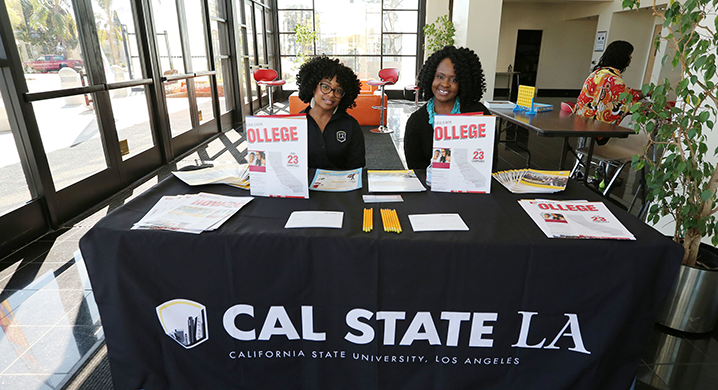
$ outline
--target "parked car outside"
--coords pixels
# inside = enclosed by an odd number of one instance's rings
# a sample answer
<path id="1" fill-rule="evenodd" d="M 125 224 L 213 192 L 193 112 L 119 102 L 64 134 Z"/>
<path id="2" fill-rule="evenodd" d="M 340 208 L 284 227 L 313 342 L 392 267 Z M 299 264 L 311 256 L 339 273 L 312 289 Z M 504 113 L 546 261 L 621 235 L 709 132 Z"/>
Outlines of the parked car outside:
<path id="1" fill-rule="evenodd" d="M 69 60 L 61 55 L 42 55 L 35 60 L 23 63 L 23 66 L 26 72 L 30 73 L 35 72 L 43 72 L 58 71 L 63 68 L 68 67 L 79 71 L 80 69 L 84 68 L 84 62 L 81 60 Z"/>

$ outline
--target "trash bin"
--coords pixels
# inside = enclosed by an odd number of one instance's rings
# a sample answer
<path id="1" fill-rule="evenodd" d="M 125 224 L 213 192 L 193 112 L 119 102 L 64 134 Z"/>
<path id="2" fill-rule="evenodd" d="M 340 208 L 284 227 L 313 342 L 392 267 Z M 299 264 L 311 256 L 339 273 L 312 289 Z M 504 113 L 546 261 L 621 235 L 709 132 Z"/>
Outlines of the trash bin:
<path id="1" fill-rule="evenodd" d="M 125 81 L 125 76 L 123 68 L 117 65 L 112 65 L 110 68 L 114 75 L 114 82 Z M 128 96 L 129 92 L 129 88 L 118 89 L 112 90 L 112 97 L 124 97 Z"/>
<path id="2" fill-rule="evenodd" d="M 81 79 L 79 74 L 72 68 L 65 67 L 59 70 L 58 74 L 60 78 L 61 88 L 63 89 L 81 87 Z M 64 97 L 66 105 L 80 105 L 84 103 L 84 97 L 81 95 L 77 95 L 73 96 Z"/>

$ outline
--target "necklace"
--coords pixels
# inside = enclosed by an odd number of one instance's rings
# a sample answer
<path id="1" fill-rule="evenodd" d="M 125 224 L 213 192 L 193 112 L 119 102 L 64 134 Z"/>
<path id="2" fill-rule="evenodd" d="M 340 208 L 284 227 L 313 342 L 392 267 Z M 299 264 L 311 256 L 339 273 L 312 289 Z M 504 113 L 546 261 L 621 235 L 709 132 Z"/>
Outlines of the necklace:
<path id="1" fill-rule="evenodd" d="M 430 98 L 427 104 L 427 111 L 429 115 L 429 124 L 433 126 L 434 124 L 434 116 L 436 115 L 434 103 L 434 97 Z M 460 113 L 460 104 L 459 99 L 457 96 L 453 107 L 450 113 L 451 114 L 456 114 Z"/>

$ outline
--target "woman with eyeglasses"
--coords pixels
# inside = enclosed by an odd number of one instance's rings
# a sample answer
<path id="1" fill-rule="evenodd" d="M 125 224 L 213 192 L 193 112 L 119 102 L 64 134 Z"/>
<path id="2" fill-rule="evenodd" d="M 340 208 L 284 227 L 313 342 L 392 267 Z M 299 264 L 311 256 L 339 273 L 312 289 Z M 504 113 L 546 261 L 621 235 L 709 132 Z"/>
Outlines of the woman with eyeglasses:
<path id="1" fill-rule="evenodd" d="M 365 167 L 365 144 L 362 131 L 358 123 L 346 110 L 355 106 L 355 102 L 360 90 L 360 81 L 352 70 L 340 63 L 338 59 L 331 59 L 325 56 L 318 56 L 302 65 L 297 76 L 298 93 L 301 100 L 310 105 L 301 112 L 307 114 L 308 128 L 308 167 L 333 170 L 348 170 Z"/>
<path id="2" fill-rule="evenodd" d="M 478 57 L 471 49 L 446 46 L 429 57 L 422 67 L 418 78 L 419 92 L 420 96 L 428 100 L 427 104 L 415 111 L 408 119 L 404 137 L 404 150 L 408 169 L 425 169 L 431 163 L 433 147 L 433 133 L 434 115 L 439 114 L 472 113 L 477 112 L 488 114 L 486 107 L 479 102 L 486 88 L 482 67 Z"/>

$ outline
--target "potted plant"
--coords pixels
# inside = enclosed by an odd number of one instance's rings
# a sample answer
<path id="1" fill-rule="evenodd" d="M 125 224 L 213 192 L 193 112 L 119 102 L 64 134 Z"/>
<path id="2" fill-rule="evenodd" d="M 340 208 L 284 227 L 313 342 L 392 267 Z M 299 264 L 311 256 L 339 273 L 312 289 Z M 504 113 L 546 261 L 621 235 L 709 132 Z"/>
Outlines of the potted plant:
<path id="1" fill-rule="evenodd" d="M 313 45 L 318 37 L 316 31 L 313 31 L 311 25 L 307 24 L 297 24 L 294 29 L 295 35 L 295 39 L 297 46 L 297 52 L 295 56 L 292 60 L 295 64 L 296 70 L 307 61 L 307 56 L 304 52 L 313 52 Z"/>
<path id="2" fill-rule="evenodd" d="M 426 41 L 425 40 L 424 48 L 427 56 L 443 48 L 448 45 L 454 45 L 455 26 L 451 20 L 449 20 L 448 16 L 444 15 L 436 19 L 434 23 L 428 24 L 424 26 L 424 33 Z"/>
<path id="3" fill-rule="evenodd" d="M 718 172 L 715 161 L 710 160 L 718 151 L 708 147 L 708 138 L 715 125 L 718 104 L 716 78 L 716 50 L 718 25 L 713 21 L 716 0 L 688 0 L 681 2 L 671 0 L 667 5 L 659 7 L 654 0 L 652 12 L 663 20 L 667 34 L 657 39 L 654 45 L 667 44 L 669 54 L 663 57 L 663 64 L 669 62 L 680 71 L 680 77 L 672 82 L 666 79 L 658 84 L 647 84 L 642 87 L 642 94 L 651 96 L 650 102 L 635 103 L 631 108 L 636 131 L 643 128 L 653 137 L 643 155 L 634 156 L 633 165 L 636 169 L 644 168 L 647 187 L 647 201 L 650 205 L 646 220 L 656 225 L 662 217 L 671 216 L 675 222 L 674 240 L 682 244 L 685 252 L 679 277 L 659 314 L 658 322 L 678 330 L 700 333 L 709 331 L 714 327 L 718 318 L 718 271 L 709 269 L 718 265 L 714 264 L 711 255 L 718 243 L 716 219 L 717 206 Z M 640 7 L 640 0 L 623 0 L 623 8 Z M 713 246 L 700 244 L 704 237 L 709 237 Z M 676 99 L 675 105 L 669 103 L 669 96 Z M 694 310 L 705 310 L 701 314 Z"/>

